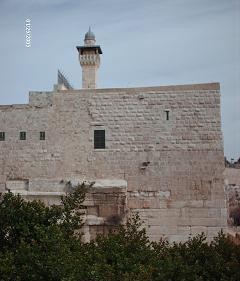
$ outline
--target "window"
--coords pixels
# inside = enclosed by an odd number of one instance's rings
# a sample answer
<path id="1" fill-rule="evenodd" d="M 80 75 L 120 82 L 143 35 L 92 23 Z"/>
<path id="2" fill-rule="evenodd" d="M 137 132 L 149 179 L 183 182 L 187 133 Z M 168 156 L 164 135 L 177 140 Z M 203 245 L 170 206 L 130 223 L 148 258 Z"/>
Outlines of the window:
<path id="1" fill-rule="evenodd" d="M 5 141 L 5 132 L 0 132 L 0 141 Z"/>
<path id="2" fill-rule="evenodd" d="M 169 112 L 170 114 L 169 110 L 165 110 L 166 114 L 166 119 L 168 122 L 169 118 Z"/>
<path id="3" fill-rule="evenodd" d="M 24 131 L 20 132 L 20 137 L 19 135 L 20 139 L 21 140 L 26 140 L 26 132 L 22 132 Z"/>
<path id="4" fill-rule="evenodd" d="M 94 148 L 97 149 L 105 149 L 105 130 L 94 130 Z"/>
<path id="5" fill-rule="evenodd" d="M 46 132 L 42 131 L 40 133 L 40 140 L 45 140 L 45 133 Z"/>

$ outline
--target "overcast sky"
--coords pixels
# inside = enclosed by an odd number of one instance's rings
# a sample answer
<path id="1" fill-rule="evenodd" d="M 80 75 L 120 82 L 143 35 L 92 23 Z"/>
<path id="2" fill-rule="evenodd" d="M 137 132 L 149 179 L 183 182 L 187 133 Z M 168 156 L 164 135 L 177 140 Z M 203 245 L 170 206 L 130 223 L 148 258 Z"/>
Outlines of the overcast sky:
<path id="1" fill-rule="evenodd" d="M 84 35 L 90 24 L 103 51 L 102 61 L 99 73 L 98 88 L 119 87 L 150 86 L 180 84 L 212 82 L 221 82 L 222 125 L 224 136 L 225 156 L 236 159 L 240 157 L 240 0 L 65 0 L 0 0 L 0 83 L 1 87 L 0 98 L 0 104 L 28 103 L 28 92 L 32 90 L 46 91 L 52 89 L 57 77 L 57 68 L 62 69 L 74 88 L 81 88 L 81 71 L 75 46 L 83 44 Z M 32 37 L 32 48 L 25 48 L 25 22 L 27 18 L 31 19 Z"/>

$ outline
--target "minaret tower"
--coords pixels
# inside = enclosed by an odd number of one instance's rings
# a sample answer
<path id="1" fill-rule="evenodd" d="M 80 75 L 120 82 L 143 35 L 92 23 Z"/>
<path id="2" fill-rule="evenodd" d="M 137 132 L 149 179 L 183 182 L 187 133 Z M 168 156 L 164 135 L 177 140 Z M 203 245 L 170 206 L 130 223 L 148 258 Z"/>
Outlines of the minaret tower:
<path id="1" fill-rule="evenodd" d="M 95 36 L 91 30 L 90 26 L 88 31 L 85 35 L 84 44 L 84 46 L 78 46 L 76 47 L 79 53 L 79 58 L 80 64 L 82 68 L 82 88 L 96 89 L 96 79 L 97 71 L 100 65 L 100 54 L 102 54 L 102 51 L 99 45 L 95 45 L 96 39 L 95 41 Z"/>

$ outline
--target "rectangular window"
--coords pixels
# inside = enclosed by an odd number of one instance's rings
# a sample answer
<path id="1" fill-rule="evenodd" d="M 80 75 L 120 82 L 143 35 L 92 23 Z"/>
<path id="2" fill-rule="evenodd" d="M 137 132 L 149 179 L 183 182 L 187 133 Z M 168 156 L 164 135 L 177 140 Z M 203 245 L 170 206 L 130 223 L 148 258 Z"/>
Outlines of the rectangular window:
<path id="1" fill-rule="evenodd" d="M 40 140 L 45 140 L 45 132 L 43 131 L 41 132 L 40 133 Z"/>
<path id="2" fill-rule="evenodd" d="M 0 132 L 0 141 L 5 141 L 5 132 Z"/>
<path id="3" fill-rule="evenodd" d="M 26 132 L 22 132 L 24 131 L 20 132 L 20 135 L 19 136 L 20 140 L 26 140 Z"/>
<path id="4" fill-rule="evenodd" d="M 105 130 L 94 130 L 94 148 L 97 149 L 105 149 Z"/>
<path id="5" fill-rule="evenodd" d="M 169 118 L 169 110 L 164 111 L 166 112 L 166 119 L 168 122 Z"/>

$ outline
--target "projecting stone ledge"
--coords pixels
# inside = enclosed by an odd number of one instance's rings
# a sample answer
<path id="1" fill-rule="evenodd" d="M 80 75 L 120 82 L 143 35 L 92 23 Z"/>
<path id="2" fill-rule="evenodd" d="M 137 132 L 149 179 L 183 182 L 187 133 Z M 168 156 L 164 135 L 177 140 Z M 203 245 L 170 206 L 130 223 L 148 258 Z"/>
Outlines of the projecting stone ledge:
<path id="1" fill-rule="evenodd" d="M 105 188 L 103 189 L 110 188 L 120 188 L 118 189 L 124 188 L 122 189 L 127 188 L 127 182 L 126 180 L 118 179 L 97 179 L 94 184 L 93 187 L 94 188 Z"/>

